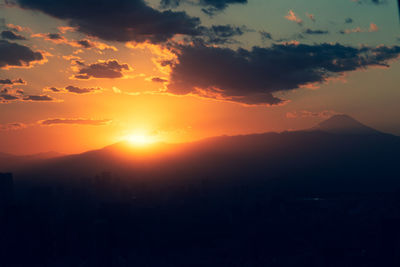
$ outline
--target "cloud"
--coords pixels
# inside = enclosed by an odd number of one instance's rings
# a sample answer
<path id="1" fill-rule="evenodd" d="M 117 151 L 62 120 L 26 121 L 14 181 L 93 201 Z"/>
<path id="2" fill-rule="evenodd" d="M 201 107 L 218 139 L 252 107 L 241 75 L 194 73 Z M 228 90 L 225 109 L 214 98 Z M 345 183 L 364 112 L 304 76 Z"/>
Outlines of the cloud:
<path id="1" fill-rule="evenodd" d="M 0 85 L 7 85 L 22 84 L 26 84 L 26 82 L 20 78 L 14 80 L 8 79 L 0 79 Z"/>
<path id="2" fill-rule="evenodd" d="M 288 14 L 284 17 L 290 21 L 296 22 L 297 24 L 301 25 L 303 24 L 303 20 L 297 17 L 293 10 L 289 10 Z"/>
<path id="3" fill-rule="evenodd" d="M 17 34 L 12 31 L 8 30 L 5 30 L 1 32 L 1 36 L 3 39 L 14 40 L 25 40 L 27 39 L 23 36 L 19 34 Z"/>
<path id="4" fill-rule="evenodd" d="M 10 87 L 5 87 L 0 90 L 0 103 L 8 103 L 21 100 L 20 98 L 23 93 L 23 90 L 19 89 L 14 89 Z"/>
<path id="5" fill-rule="evenodd" d="M 76 42 L 78 43 L 76 44 L 78 44 L 85 48 L 90 48 L 94 47 L 94 44 L 88 40 L 80 40 Z"/>
<path id="6" fill-rule="evenodd" d="M 85 125 L 100 126 L 107 125 L 113 121 L 109 120 L 104 120 L 86 119 L 76 118 L 78 119 L 55 118 L 57 119 L 49 119 L 38 122 L 40 123 L 38 124 L 50 126 L 51 125 L 69 124 L 78 125 Z"/>
<path id="7" fill-rule="evenodd" d="M 101 91 L 101 89 L 99 88 L 81 88 L 74 86 L 69 86 L 65 87 L 65 90 L 71 93 L 80 94 L 94 93 L 95 92 Z"/>
<path id="8" fill-rule="evenodd" d="M 42 102 L 49 102 L 56 101 L 55 99 L 48 95 L 27 95 L 22 98 L 23 101 Z"/>
<path id="9" fill-rule="evenodd" d="M 49 33 L 45 35 L 47 36 L 47 38 L 51 40 L 60 40 L 65 38 L 58 33 Z"/>
<path id="10" fill-rule="evenodd" d="M 358 33 L 371 32 L 375 32 L 379 31 L 379 27 L 374 23 L 370 23 L 370 25 L 368 29 L 363 29 L 359 27 L 358 27 L 351 29 L 347 29 L 339 31 L 340 34 L 345 34 Z"/>
<path id="11" fill-rule="evenodd" d="M 27 32 L 29 33 L 33 31 L 28 27 L 23 27 L 18 25 L 10 24 L 5 25 L 7 26 L 7 28 L 11 29 L 18 32 Z"/>
<path id="12" fill-rule="evenodd" d="M 56 93 L 66 93 L 83 94 L 94 93 L 102 91 L 102 89 L 100 88 L 82 88 L 70 85 L 66 87 L 62 89 L 61 89 L 54 87 L 45 88 L 45 91 L 48 91 Z"/>
<path id="13" fill-rule="evenodd" d="M 371 23 L 369 28 L 369 32 L 377 32 L 379 30 L 378 26 L 374 23 Z"/>
<path id="14" fill-rule="evenodd" d="M 28 126 L 22 123 L 16 122 L 12 123 L 0 124 L 0 131 L 6 131 L 15 130 L 19 130 L 27 127 Z"/>
<path id="15" fill-rule="evenodd" d="M 0 96 L 0 100 L 2 100 L 1 102 L 3 103 L 12 101 L 20 99 L 19 98 L 18 96 L 6 93 L 1 93 Z"/>
<path id="16" fill-rule="evenodd" d="M 128 64 L 119 64 L 118 61 L 114 60 L 108 60 L 110 61 L 100 62 L 88 65 L 81 65 L 81 66 L 78 72 L 74 77 L 77 79 L 102 78 L 120 78 L 124 76 L 123 73 L 124 70 L 130 70 L 130 68 Z"/>
<path id="17" fill-rule="evenodd" d="M 44 92 L 45 91 L 56 92 L 57 93 L 58 92 L 62 92 L 62 89 L 59 89 L 55 87 L 48 87 L 50 88 L 45 88 Z"/>
<path id="18" fill-rule="evenodd" d="M 58 33 L 39 33 L 31 35 L 31 37 L 39 38 L 43 38 L 44 40 L 49 41 L 56 44 L 65 44 L 73 47 L 90 49 L 92 48 L 96 48 L 100 50 L 110 49 L 111 50 L 117 51 L 117 48 L 115 47 L 101 42 L 88 40 L 87 39 L 77 40 L 69 40 L 60 34 Z"/>
<path id="19" fill-rule="evenodd" d="M 359 4 L 369 4 L 380 5 L 387 4 L 387 0 L 352 0 L 353 2 L 357 2 Z"/>
<path id="20" fill-rule="evenodd" d="M 3 88 L 0 92 L 0 103 L 21 102 L 60 102 L 60 100 L 55 99 L 48 95 L 24 95 L 24 91 L 21 89 Z"/>
<path id="21" fill-rule="evenodd" d="M 305 34 L 312 35 L 322 35 L 329 34 L 329 31 L 325 30 L 318 30 L 320 29 L 314 30 L 308 28 L 302 32 Z"/>
<path id="22" fill-rule="evenodd" d="M 157 77 L 152 77 L 151 80 L 153 82 L 160 83 L 164 83 L 168 82 L 168 80 L 163 78 Z"/>
<path id="23" fill-rule="evenodd" d="M 89 35 L 98 37 L 104 40 L 125 42 L 129 41 L 158 43 L 166 41 L 178 34 L 193 36 L 199 34 L 197 27 L 200 25 L 200 18 L 191 17 L 184 12 L 175 12 L 170 10 L 160 11 L 151 7 L 143 0 L 102 0 L 94 1 L 68 0 L 48 1 L 26 0 L 16 0 L 20 7 L 27 9 L 38 10 L 57 18 L 65 20 L 78 31 Z"/>
<path id="24" fill-rule="evenodd" d="M 250 31 L 244 26 L 238 27 L 237 26 L 233 26 L 228 24 L 229 25 L 212 25 L 210 28 L 202 27 L 202 36 L 204 41 L 209 44 L 217 44 L 236 43 L 236 41 L 232 38 L 234 37 L 243 35 L 246 31 Z"/>
<path id="25" fill-rule="evenodd" d="M 37 34 L 32 34 L 31 37 L 36 38 L 42 38 L 47 41 L 49 41 L 56 44 L 67 43 L 68 43 L 68 41 L 65 37 L 58 33 L 35 33 Z"/>
<path id="26" fill-rule="evenodd" d="M 303 111 L 299 111 L 289 112 L 286 113 L 286 117 L 290 119 L 301 118 L 317 117 L 318 118 L 328 118 L 334 116 L 332 115 L 340 114 L 336 112 L 331 110 L 326 110 L 317 112 L 313 112 L 304 110 Z"/>
<path id="27" fill-rule="evenodd" d="M 246 4 L 247 2 L 247 0 L 200 0 L 200 4 L 204 6 L 206 6 L 206 8 L 203 8 L 202 11 L 206 14 L 210 16 L 212 16 L 219 12 L 220 12 L 228 7 L 228 5 L 233 4 Z"/>
<path id="28" fill-rule="evenodd" d="M 272 34 L 268 32 L 264 31 L 259 31 L 260 36 L 263 42 L 264 41 L 269 40 L 273 40 Z"/>
<path id="29" fill-rule="evenodd" d="M 86 40 L 88 39 L 81 39 L 83 40 L 74 41 L 70 41 L 69 43 L 71 46 L 78 47 L 76 46 L 81 47 L 87 49 L 95 48 L 100 50 L 104 50 L 109 49 L 114 51 L 118 51 L 118 49 L 114 46 L 108 45 L 104 43 L 96 41 Z"/>
<path id="30" fill-rule="evenodd" d="M 281 104 L 286 101 L 274 95 L 278 92 L 283 92 L 326 82 L 332 78 L 338 77 L 346 72 L 362 69 L 372 66 L 381 66 L 388 67 L 388 60 L 396 59 L 400 53 L 400 46 L 380 46 L 375 48 L 367 47 L 358 48 L 336 44 L 325 43 L 316 45 L 294 44 L 281 45 L 275 44 L 268 48 L 254 47 L 250 50 L 243 49 L 233 50 L 228 48 L 208 47 L 203 45 L 181 46 L 176 63 L 171 66 L 171 72 L 166 92 L 177 95 L 194 95 L 202 97 L 253 105 L 274 105 Z"/>
<path id="31" fill-rule="evenodd" d="M 198 0 L 194 2 L 193 1 L 185 0 L 161 0 L 160 4 L 162 8 L 173 8 L 177 7 L 182 3 L 189 3 L 205 7 L 201 10 L 206 14 L 212 16 L 221 11 L 227 8 L 229 5 L 234 4 L 245 4 L 249 1 L 245 0 Z"/>
<path id="32" fill-rule="evenodd" d="M 5 40 L 0 40 L 0 68 L 23 67 L 30 67 L 34 64 L 44 60 L 42 53 L 32 51 L 29 47 L 15 43 L 12 43 Z"/>
<path id="33" fill-rule="evenodd" d="M 344 34 L 359 33 L 364 32 L 366 31 L 360 28 L 361 27 L 357 27 L 352 29 L 347 29 L 339 31 L 340 34 Z"/>

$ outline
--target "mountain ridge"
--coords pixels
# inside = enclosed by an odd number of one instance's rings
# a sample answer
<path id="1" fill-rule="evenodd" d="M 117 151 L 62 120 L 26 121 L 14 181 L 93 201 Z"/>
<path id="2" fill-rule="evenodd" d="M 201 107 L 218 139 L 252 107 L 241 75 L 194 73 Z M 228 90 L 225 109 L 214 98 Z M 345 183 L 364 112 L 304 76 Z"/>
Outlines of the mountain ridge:
<path id="1" fill-rule="evenodd" d="M 314 130 L 318 130 L 338 134 L 383 134 L 383 133 L 370 127 L 363 124 L 357 120 L 348 115 L 344 114 L 337 114 L 319 123 L 315 126 L 310 129 Z"/>

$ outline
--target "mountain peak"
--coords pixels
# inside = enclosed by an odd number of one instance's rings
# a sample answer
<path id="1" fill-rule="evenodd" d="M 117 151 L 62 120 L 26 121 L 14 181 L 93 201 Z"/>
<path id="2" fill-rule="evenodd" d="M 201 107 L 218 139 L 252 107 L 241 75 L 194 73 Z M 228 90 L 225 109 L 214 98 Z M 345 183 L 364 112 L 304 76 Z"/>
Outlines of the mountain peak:
<path id="1" fill-rule="evenodd" d="M 365 125 L 353 118 L 348 115 L 344 114 L 335 115 L 324 121 L 323 121 L 313 128 L 313 130 L 318 130 L 331 133 L 354 134 L 375 134 L 379 133 L 378 131 Z"/>

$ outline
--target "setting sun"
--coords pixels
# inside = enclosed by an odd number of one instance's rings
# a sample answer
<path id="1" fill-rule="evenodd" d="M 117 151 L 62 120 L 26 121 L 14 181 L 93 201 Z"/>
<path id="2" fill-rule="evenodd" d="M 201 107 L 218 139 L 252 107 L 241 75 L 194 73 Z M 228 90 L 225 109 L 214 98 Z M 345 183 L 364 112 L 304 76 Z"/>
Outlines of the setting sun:
<path id="1" fill-rule="evenodd" d="M 126 141 L 128 141 L 131 145 L 138 146 L 146 146 L 156 142 L 156 138 L 154 136 L 148 135 L 144 133 L 136 133 L 134 134 L 129 135 L 126 137 Z"/>

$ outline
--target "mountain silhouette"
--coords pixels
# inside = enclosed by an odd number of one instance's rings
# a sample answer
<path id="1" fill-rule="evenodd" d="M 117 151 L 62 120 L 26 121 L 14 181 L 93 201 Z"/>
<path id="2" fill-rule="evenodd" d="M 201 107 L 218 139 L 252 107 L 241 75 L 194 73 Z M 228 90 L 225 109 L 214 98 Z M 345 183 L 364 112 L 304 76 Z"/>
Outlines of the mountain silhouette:
<path id="1" fill-rule="evenodd" d="M 110 172 L 130 180 L 140 180 L 177 183 L 199 180 L 206 178 L 219 183 L 260 183 L 270 188 L 300 192 L 339 191 L 355 191 L 394 190 L 400 187 L 400 183 L 393 174 L 397 172 L 400 159 L 400 138 L 389 134 L 385 134 L 368 127 L 345 115 L 336 115 L 308 131 L 302 131 L 214 137 L 191 143 L 175 144 L 157 144 L 148 149 L 138 149 L 130 147 L 125 143 L 117 143 L 98 150 L 89 151 L 85 153 L 35 161 L 30 164 L 14 165 L 11 171 L 15 172 L 15 177 L 24 181 L 71 182 L 93 177 L 104 171 Z"/>
<path id="2" fill-rule="evenodd" d="M 64 154 L 53 151 L 48 151 L 50 152 L 44 152 L 35 154 L 27 155 L 16 155 L 5 153 L 0 153 L 0 171 L 10 171 L 20 166 L 28 165 L 37 163 L 50 159 L 64 156 Z"/>
<path id="3" fill-rule="evenodd" d="M 345 134 L 376 134 L 380 133 L 380 132 L 363 124 L 351 117 L 342 113 L 341 115 L 335 115 L 324 121 L 315 126 L 312 130 L 318 130 L 330 133 Z"/>

